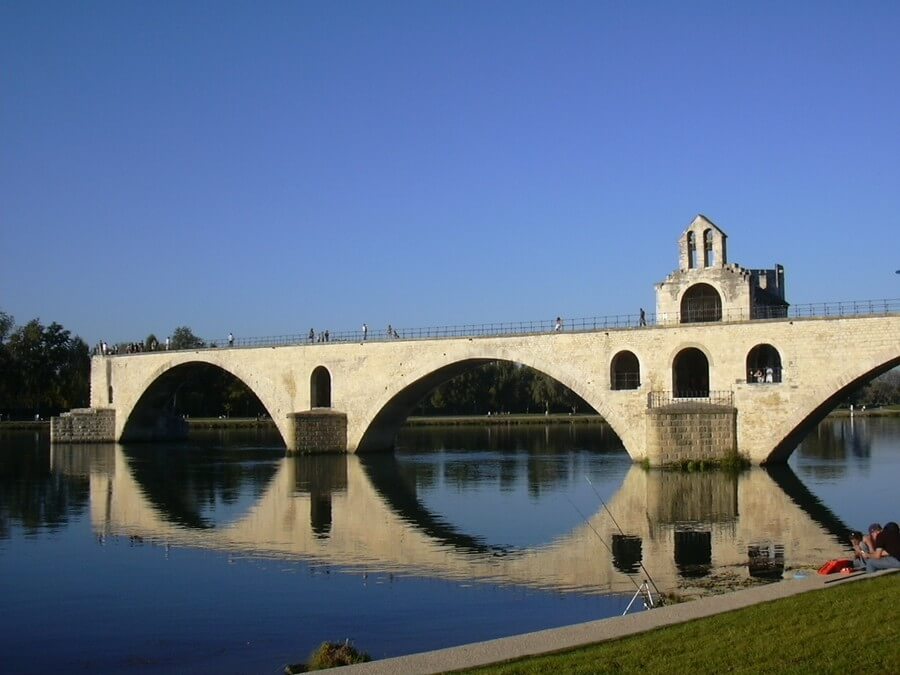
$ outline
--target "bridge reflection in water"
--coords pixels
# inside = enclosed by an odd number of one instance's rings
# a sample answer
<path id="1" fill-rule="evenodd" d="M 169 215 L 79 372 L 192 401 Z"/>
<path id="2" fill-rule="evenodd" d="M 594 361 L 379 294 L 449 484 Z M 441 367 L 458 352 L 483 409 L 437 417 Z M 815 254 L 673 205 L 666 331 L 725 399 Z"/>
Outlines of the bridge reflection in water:
<path id="1" fill-rule="evenodd" d="M 176 546 L 208 548 L 240 554 L 294 558 L 340 567 L 588 592 L 629 592 L 640 579 L 642 562 L 663 591 L 723 572 L 745 580 L 750 577 L 778 578 L 786 567 L 816 567 L 839 552 L 848 528 L 807 490 L 790 468 L 749 470 L 739 475 L 650 471 L 631 465 L 620 487 L 607 502 L 609 511 L 601 507 L 573 529 L 543 544 L 523 547 L 495 545 L 453 526 L 423 503 L 396 456 L 284 456 L 279 452 L 252 450 L 234 452 L 213 479 L 199 479 L 173 448 L 159 452 L 107 444 L 94 446 L 55 446 L 50 457 L 54 470 L 89 477 L 92 525 L 97 535 L 124 535 Z M 207 504 L 217 500 L 230 504 L 226 522 L 203 515 Z"/>

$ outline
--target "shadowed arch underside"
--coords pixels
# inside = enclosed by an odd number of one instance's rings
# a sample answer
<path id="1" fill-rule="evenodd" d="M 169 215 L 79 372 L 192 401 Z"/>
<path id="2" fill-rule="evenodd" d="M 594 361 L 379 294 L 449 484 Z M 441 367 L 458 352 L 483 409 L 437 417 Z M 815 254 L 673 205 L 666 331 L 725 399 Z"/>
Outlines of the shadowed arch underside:
<path id="1" fill-rule="evenodd" d="M 160 374 L 144 391 L 133 407 L 124 425 L 120 440 L 124 442 L 170 440 L 187 437 L 187 424 L 184 420 L 186 397 L 198 397 L 209 396 L 222 396 L 221 391 L 210 391 L 209 382 L 231 383 L 238 382 L 249 398 L 253 409 L 269 412 L 259 398 L 243 380 L 222 367 L 203 361 L 193 361 L 177 365 Z M 225 411 L 216 411 L 220 414 Z"/>
<path id="2" fill-rule="evenodd" d="M 437 369 L 407 386 L 392 397 L 375 416 L 366 429 L 357 447 L 357 452 L 368 452 L 389 450 L 393 448 L 395 438 L 400 428 L 415 408 L 418 403 L 437 387 L 470 370 L 489 363 L 509 360 L 493 358 L 473 358 L 452 363 Z M 525 364 L 520 365 L 552 378 L 552 376 Z"/>
<path id="3" fill-rule="evenodd" d="M 791 431 L 778 443 L 762 464 L 785 463 L 805 436 L 809 433 L 852 392 L 879 376 L 900 365 L 900 355 L 883 364 L 864 373 L 830 395 L 815 408 Z"/>

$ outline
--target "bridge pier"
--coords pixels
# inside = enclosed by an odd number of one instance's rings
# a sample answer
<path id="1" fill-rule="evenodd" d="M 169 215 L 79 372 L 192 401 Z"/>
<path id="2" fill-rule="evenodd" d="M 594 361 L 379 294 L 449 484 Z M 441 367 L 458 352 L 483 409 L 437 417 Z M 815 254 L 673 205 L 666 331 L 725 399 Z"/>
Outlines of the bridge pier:
<path id="1" fill-rule="evenodd" d="M 76 408 L 57 417 L 51 417 L 50 434 L 51 443 L 103 443 L 116 441 L 115 430 L 116 410 L 111 408 Z"/>
<path id="2" fill-rule="evenodd" d="M 348 449 L 347 438 L 347 414 L 328 408 L 314 408 L 310 410 L 288 414 L 291 435 L 286 441 L 288 454 L 303 453 L 346 453 Z"/>
<path id="3" fill-rule="evenodd" d="M 737 410 L 734 406 L 697 402 L 682 402 L 649 409 L 647 413 L 646 441 L 647 459 L 651 466 L 668 466 L 692 461 L 696 462 L 703 461 L 719 462 L 737 457 Z"/>

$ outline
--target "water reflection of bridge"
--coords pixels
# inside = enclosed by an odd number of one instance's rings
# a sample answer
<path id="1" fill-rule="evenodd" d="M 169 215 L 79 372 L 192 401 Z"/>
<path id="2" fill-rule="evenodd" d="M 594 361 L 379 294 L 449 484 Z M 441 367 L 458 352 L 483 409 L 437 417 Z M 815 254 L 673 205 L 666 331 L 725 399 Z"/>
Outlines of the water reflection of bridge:
<path id="1" fill-rule="evenodd" d="M 847 528 L 784 466 L 776 472 L 755 469 L 736 476 L 649 471 L 633 466 L 608 504 L 624 535 L 602 508 L 583 525 L 542 546 L 520 549 L 500 548 L 459 531 L 425 508 L 407 484 L 397 478 L 396 458 L 364 458 L 357 456 L 275 457 L 256 475 L 258 499 L 228 524 L 209 524 L 176 480 L 155 482 L 148 467 L 116 445 L 53 448 L 53 470 L 89 476 L 92 524 L 98 533 L 140 537 L 179 546 L 200 547 L 257 555 L 296 557 L 327 565 L 554 588 L 626 592 L 634 587 L 626 573 L 636 573 L 642 561 L 661 588 L 675 588 L 686 578 L 707 576 L 713 568 L 727 568 L 739 577 L 777 574 L 786 567 L 816 566 L 839 551 L 838 537 L 843 537 Z M 613 548 L 610 556 L 592 530 Z M 168 493 L 163 483 L 176 486 Z"/>

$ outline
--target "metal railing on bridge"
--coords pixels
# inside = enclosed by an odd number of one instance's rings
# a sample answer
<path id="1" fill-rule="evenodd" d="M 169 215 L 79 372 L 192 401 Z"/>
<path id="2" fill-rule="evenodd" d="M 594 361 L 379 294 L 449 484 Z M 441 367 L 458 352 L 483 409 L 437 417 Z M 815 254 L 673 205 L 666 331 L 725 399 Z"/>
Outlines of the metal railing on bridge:
<path id="1" fill-rule="evenodd" d="M 677 404 L 690 403 L 703 403 L 727 406 L 733 406 L 733 392 L 729 390 L 705 391 L 652 391 L 648 393 L 648 408 L 653 409 Z"/>
<path id="2" fill-rule="evenodd" d="M 658 315 L 651 313 L 624 314 L 556 320 L 558 319 L 404 328 L 358 330 L 327 331 L 260 337 L 237 337 L 230 345 L 227 338 L 204 339 L 201 346 L 194 346 L 184 349 L 193 350 L 207 348 L 242 348 L 304 345 L 317 346 L 341 343 L 381 342 L 397 340 L 426 340 L 448 338 L 509 336 L 548 333 L 567 333 L 650 328 L 682 323 L 680 313 Z M 900 298 L 876 300 L 825 302 L 773 307 L 757 306 L 747 310 L 720 311 L 720 318 L 714 319 L 706 314 L 689 317 L 687 323 L 712 321 L 723 322 L 737 322 L 781 319 L 826 318 L 900 314 Z M 161 344 L 156 350 L 166 350 Z"/>

